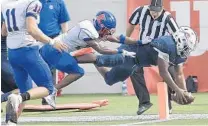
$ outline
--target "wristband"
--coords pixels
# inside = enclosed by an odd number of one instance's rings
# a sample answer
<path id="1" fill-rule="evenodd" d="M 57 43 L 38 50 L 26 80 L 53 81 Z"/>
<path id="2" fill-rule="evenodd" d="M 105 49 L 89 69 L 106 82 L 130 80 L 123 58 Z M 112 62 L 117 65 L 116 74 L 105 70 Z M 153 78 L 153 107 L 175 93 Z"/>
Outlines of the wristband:
<path id="1" fill-rule="evenodd" d="M 118 49 L 118 52 L 119 54 L 124 52 L 123 51 L 122 49 Z"/>
<path id="2" fill-rule="evenodd" d="M 142 40 L 139 40 L 137 41 L 138 45 L 143 45 L 142 42 Z"/>
<path id="3" fill-rule="evenodd" d="M 124 44 L 125 44 L 125 40 L 126 38 L 122 33 L 119 37 L 120 41 L 119 43 Z"/>

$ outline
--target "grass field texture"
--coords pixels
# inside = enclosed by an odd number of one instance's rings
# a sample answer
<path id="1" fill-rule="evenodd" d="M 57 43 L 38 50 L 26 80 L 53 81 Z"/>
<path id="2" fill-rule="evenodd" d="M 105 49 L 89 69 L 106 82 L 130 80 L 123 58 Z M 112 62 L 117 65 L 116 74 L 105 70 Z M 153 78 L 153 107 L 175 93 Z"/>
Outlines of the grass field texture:
<path id="1" fill-rule="evenodd" d="M 103 107 L 90 110 L 83 111 L 75 110 L 66 110 L 46 112 L 24 112 L 21 117 L 41 117 L 55 117 L 69 117 L 74 116 L 78 117 L 85 116 L 137 116 L 136 112 L 138 108 L 138 101 L 136 97 L 137 96 L 123 96 L 119 94 L 115 94 L 111 95 L 107 94 L 91 94 L 89 95 L 64 95 L 60 97 L 57 98 L 57 104 L 72 103 L 78 103 L 89 102 L 97 100 L 108 99 L 109 103 L 109 105 Z M 171 120 L 163 122 L 148 123 L 142 124 L 141 122 L 147 120 L 131 120 L 109 121 L 85 121 L 69 122 L 71 121 L 61 122 L 54 122 L 50 124 L 50 122 L 43 122 L 21 123 L 21 125 L 77 125 L 119 125 L 123 124 L 130 125 L 139 125 L 140 123 L 143 125 L 208 125 L 208 118 L 204 119 L 192 119 L 186 120 L 182 119 L 178 120 Z M 208 114 L 208 93 L 196 93 L 198 94 L 193 94 L 196 98 L 194 103 L 190 105 L 185 105 L 183 106 L 173 103 L 173 114 Z M 142 115 L 140 116 L 145 116 L 154 114 L 158 114 L 158 107 L 157 96 L 155 95 L 151 95 L 151 101 L 154 105 L 146 112 Z M 33 100 L 28 102 L 28 104 L 41 104 L 41 100 Z M 1 115 L 1 117 L 4 121 L 5 117 L 5 103 L 1 104 L 4 111 Z"/>

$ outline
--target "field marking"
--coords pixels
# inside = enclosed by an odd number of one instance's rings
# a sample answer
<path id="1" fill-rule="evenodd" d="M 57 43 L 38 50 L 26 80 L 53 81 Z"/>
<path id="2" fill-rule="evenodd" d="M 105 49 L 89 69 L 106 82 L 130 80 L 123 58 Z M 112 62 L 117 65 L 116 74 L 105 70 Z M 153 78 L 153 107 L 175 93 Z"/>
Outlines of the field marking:
<path id="1" fill-rule="evenodd" d="M 208 114 L 171 114 L 169 119 L 162 120 L 156 119 L 158 120 L 149 120 L 140 122 L 132 123 L 128 123 L 118 125 L 120 126 L 124 126 L 135 125 L 144 124 L 148 124 L 162 122 L 173 120 L 180 120 L 184 119 L 182 120 L 195 119 L 208 119 Z"/>
<path id="2" fill-rule="evenodd" d="M 136 120 L 141 121 L 143 122 L 134 123 L 120 124 L 123 125 L 133 125 L 140 124 L 151 123 L 163 121 L 169 121 L 167 120 L 159 120 L 159 116 L 157 115 L 142 115 L 138 116 L 139 115 L 135 116 L 80 116 L 58 117 L 20 117 L 18 121 L 19 123 L 34 122 L 96 122 L 109 121 L 113 121 L 130 120 Z M 208 119 L 208 114 L 171 114 L 169 119 L 172 120 L 189 119 Z M 4 116 L 3 118 L 1 118 L 2 123 L 4 122 L 5 118 Z M 145 121 L 142 121 L 143 120 Z"/>

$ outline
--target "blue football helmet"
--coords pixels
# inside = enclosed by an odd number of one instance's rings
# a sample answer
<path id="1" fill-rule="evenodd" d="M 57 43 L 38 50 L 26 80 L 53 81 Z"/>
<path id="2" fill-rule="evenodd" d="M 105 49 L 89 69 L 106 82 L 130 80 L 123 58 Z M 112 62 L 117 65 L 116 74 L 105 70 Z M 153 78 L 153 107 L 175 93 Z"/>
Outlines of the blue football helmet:
<path id="1" fill-rule="evenodd" d="M 110 12 L 106 11 L 100 11 L 96 14 L 96 18 L 94 20 L 94 25 L 96 29 L 99 33 L 100 37 L 103 37 L 107 35 L 111 35 L 115 32 L 116 24 L 116 19 L 114 15 Z"/>

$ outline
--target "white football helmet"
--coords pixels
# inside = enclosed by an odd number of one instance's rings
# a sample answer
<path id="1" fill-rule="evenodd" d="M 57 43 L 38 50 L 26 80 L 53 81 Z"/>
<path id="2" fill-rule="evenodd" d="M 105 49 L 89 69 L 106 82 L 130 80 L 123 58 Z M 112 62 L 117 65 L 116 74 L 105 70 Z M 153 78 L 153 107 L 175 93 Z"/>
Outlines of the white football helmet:
<path id="1" fill-rule="evenodd" d="M 190 53 L 196 49 L 196 45 L 198 44 L 198 38 L 195 32 L 189 27 L 183 26 L 184 27 L 180 27 L 178 31 L 173 34 L 173 38 L 174 38 L 176 42 L 177 54 L 181 56 L 183 58 L 187 58 L 190 54 Z"/>

